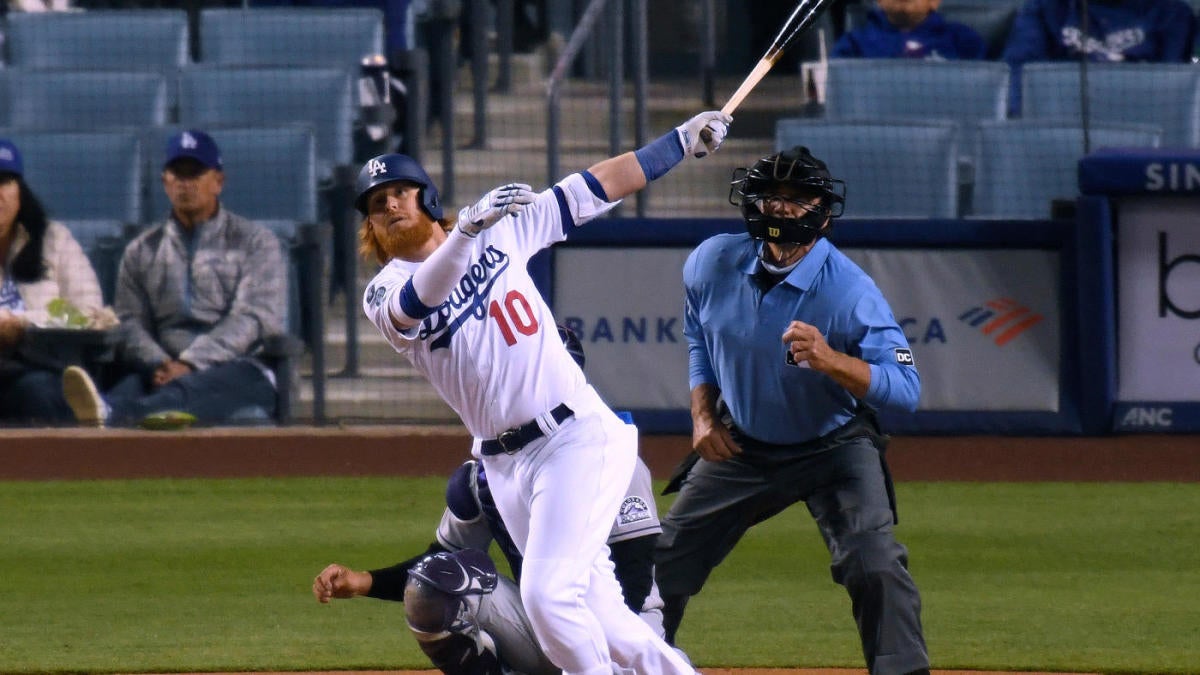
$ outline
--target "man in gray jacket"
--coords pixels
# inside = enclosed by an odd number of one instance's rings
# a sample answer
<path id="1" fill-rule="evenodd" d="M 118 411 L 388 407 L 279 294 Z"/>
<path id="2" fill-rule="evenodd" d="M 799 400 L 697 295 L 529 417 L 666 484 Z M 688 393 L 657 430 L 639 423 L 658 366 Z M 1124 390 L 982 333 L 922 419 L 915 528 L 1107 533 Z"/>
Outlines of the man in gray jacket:
<path id="1" fill-rule="evenodd" d="M 212 138 L 202 131 L 188 130 L 169 139 L 161 181 L 173 207 L 166 221 L 141 234 L 127 246 L 121 262 L 114 305 L 124 334 L 120 361 L 123 376 L 103 396 L 85 370 L 71 367 L 64 374 L 64 394 L 79 423 L 118 426 L 134 425 L 155 412 L 176 411 L 191 413 L 199 423 L 220 424 L 251 410 L 272 415 L 277 402 L 272 370 L 255 357 L 267 336 L 282 333 L 286 303 L 286 273 L 281 246 L 273 232 L 225 209 L 218 200 L 225 180 L 220 152 Z"/>

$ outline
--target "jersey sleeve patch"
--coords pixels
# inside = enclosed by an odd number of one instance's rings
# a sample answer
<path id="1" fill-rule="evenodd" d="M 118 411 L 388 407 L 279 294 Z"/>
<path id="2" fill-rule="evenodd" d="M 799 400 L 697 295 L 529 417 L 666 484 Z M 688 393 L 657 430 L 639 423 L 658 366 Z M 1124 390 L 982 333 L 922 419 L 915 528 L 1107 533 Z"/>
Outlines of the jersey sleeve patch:
<path id="1" fill-rule="evenodd" d="M 915 360 L 911 350 L 906 348 L 896 348 L 894 351 L 896 361 L 899 365 L 906 366 L 915 367 Z"/>
<path id="2" fill-rule="evenodd" d="M 619 526 L 624 526 L 652 519 L 652 513 L 648 505 L 642 497 L 635 495 L 630 495 L 625 498 L 620 507 L 617 521 Z"/>

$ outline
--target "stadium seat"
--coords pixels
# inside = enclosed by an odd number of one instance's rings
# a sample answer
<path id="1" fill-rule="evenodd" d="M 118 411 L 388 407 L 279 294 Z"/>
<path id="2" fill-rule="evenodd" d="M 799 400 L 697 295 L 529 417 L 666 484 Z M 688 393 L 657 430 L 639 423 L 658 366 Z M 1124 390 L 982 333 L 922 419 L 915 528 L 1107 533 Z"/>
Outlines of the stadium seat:
<path id="1" fill-rule="evenodd" d="M 1002 54 L 1017 11 L 1024 0 L 944 0 L 936 10 L 948 21 L 965 24 L 976 30 L 984 40 L 986 47 L 985 59 L 998 60 Z"/>
<path id="2" fill-rule="evenodd" d="M 352 79 L 347 71 L 331 68 L 245 68 L 193 65 L 181 73 L 179 123 L 183 127 L 209 129 L 224 127 L 276 126 L 290 123 L 311 124 L 316 132 L 317 177 L 323 182 L 332 182 L 338 167 L 349 167 L 353 162 L 353 128 L 356 112 L 352 97 Z"/>
<path id="3" fill-rule="evenodd" d="M 847 182 L 846 218 L 955 218 L 958 214 L 958 129 L 955 123 L 947 121 L 919 122 L 891 120 L 836 122 L 801 119 L 782 119 L 777 122 L 775 146 L 777 150 L 803 144 L 827 164 L 832 174 Z"/>
<path id="4" fill-rule="evenodd" d="M 166 124 L 168 117 L 167 79 L 162 73 L 129 71 L 32 71 L 27 69 L 10 68 L 5 71 L 7 93 L 0 104 L 7 111 L 0 114 L 0 119 L 8 126 L 18 129 L 70 130 L 91 131 L 112 128 L 137 128 Z"/>
<path id="5" fill-rule="evenodd" d="M 384 54 L 383 15 L 377 8 L 338 7 L 334 8 L 264 8 L 242 9 L 210 8 L 201 10 L 199 21 L 200 60 L 204 63 L 229 66 L 294 66 L 335 67 L 357 70 L 364 56 Z"/>
<path id="6" fill-rule="evenodd" d="M 1086 72 L 1088 117 L 1093 124 L 1121 124 L 1133 121 L 1160 126 L 1163 132 L 1162 143 L 1168 146 L 1200 147 L 1200 69 L 1192 64 L 1132 63 L 1089 63 Z M 1072 121 L 1077 124 L 1083 117 L 1080 64 L 1073 63 L 1029 63 L 1022 68 L 1022 117 L 1027 120 Z"/>
<path id="7" fill-rule="evenodd" d="M 1077 168 L 1079 159 L 1084 156 L 1084 129 L 1077 124 L 1027 121 L 982 122 L 975 151 L 976 176 L 971 216 L 980 218 L 1045 219 L 1051 217 L 1051 205 L 1054 200 L 1073 200 L 1078 194 Z M 1092 150 L 1104 147 L 1158 147 L 1163 133 L 1158 127 L 1146 125 L 1094 125 L 1089 131 L 1089 143 Z"/>
<path id="8" fill-rule="evenodd" d="M 104 132 L 57 132 L 16 129 L 8 129 L 0 134 L 12 139 L 22 151 L 26 179 L 43 204 L 50 218 L 64 221 L 77 220 L 113 220 L 127 224 L 141 223 L 143 200 L 140 140 L 138 134 L 128 130 Z"/>
<path id="9" fill-rule="evenodd" d="M 15 67 L 33 69 L 148 70 L 164 71 L 184 66 L 189 62 L 188 19 L 185 11 L 169 9 L 149 9 L 76 12 L 16 12 L 9 14 L 7 21 L 8 64 Z"/>
<path id="10" fill-rule="evenodd" d="M 65 219 L 61 221 L 71 232 L 83 249 L 98 278 L 105 305 L 111 306 L 114 300 L 118 272 L 121 259 L 128 240 L 129 229 L 126 223 L 115 219 Z"/>
<path id="11" fill-rule="evenodd" d="M 969 133 L 979 121 L 1002 120 L 1006 115 L 1009 84 L 1009 70 L 1007 64 L 984 61 L 931 61 L 900 59 L 834 59 L 829 62 L 825 116 L 829 120 L 847 120 L 908 118 L 915 121 L 952 120 L 960 124 L 964 132 Z M 965 149 L 973 139 L 968 136 L 962 139 Z"/>

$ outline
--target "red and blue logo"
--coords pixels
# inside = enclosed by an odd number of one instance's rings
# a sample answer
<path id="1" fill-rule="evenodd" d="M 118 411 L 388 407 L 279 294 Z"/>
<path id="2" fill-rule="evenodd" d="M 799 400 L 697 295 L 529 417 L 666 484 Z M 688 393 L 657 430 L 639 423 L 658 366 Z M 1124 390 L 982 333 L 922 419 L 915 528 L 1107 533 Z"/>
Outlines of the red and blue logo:
<path id="1" fill-rule="evenodd" d="M 996 345 L 1002 347 L 1032 327 L 1044 320 L 1042 315 L 1012 299 L 1003 297 L 987 301 L 982 306 L 972 307 L 957 318 L 972 327 L 977 327 L 985 335 L 993 338 Z"/>

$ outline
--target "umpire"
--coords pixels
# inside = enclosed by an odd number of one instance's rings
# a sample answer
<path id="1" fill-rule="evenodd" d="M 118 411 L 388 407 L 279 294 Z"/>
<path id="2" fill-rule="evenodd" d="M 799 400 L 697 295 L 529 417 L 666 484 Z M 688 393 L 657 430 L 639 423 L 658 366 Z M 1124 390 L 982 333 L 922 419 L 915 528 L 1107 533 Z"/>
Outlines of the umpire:
<path id="1" fill-rule="evenodd" d="M 798 146 L 734 171 L 730 201 L 741 208 L 748 234 L 715 236 L 700 244 L 685 263 L 685 332 L 688 342 L 694 453 L 682 464 L 666 490 L 680 492 L 665 518 L 656 551 L 657 578 L 665 603 L 664 613 L 668 642 L 673 642 L 687 602 L 750 527 L 803 500 L 814 518 L 831 555 L 832 578 L 848 590 L 870 675 L 928 674 L 929 663 L 921 628 L 919 591 L 907 570 L 907 550 L 894 539 L 895 496 L 883 454 L 886 440 L 875 422 L 874 409 L 915 410 L 921 386 L 910 348 L 885 298 L 869 276 L 824 238 L 844 204 L 845 188 L 807 148 Z"/>

